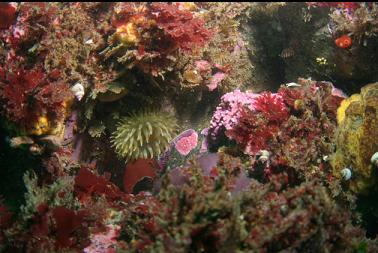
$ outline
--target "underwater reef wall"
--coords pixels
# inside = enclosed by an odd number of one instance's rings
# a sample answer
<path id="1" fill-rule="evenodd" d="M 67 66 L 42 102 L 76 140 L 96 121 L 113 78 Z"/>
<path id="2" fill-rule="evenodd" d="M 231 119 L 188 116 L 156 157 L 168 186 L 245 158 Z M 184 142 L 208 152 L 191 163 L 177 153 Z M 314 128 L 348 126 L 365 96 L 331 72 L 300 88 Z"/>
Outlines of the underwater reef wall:
<path id="1" fill-rule="evenodd" d="M 200 2 L 86 2 L 38 2 L 5 2 L 0 5 L 0 252 L 84 252 L 88 253 L 143 252 L 327 252 L 378 253 L 378 183 L 378 74 L 378 3 L 340 2 Z"/>
<path id="2" fill-rule="evenodd" d="M 294 81 L 299 77 L 312 77 L 317 80 L 325 80 L 330 81 L 350 94 L 358 92 L 361 86 L 378 79 L 377 73 L 377 39 L 375 35 L 377 28 L 377 6 L 373 3 L 353 2 L 349 4 L 338 4 L 317 2 L 299 3 L 274 2 L 270 3 L 252 3 L 249 13 L 248 25 L 242 27 L 245 37 L 251 46 L 251 60 L 255 69 L 257 84 L 262 82 L 275 89 L 281 84 Z"/>

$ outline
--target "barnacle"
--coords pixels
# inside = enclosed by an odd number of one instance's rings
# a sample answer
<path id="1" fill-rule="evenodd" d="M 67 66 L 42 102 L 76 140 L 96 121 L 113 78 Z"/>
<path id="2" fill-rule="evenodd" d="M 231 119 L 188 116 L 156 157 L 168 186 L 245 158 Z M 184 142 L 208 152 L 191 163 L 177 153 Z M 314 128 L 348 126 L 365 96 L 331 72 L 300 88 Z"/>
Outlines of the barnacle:
<path id="1" fill-rule="evenodd" d="M 344 168 L 341 172 L 341 174 L 343 178 L 343 179 L 347 181 L 348 180 L 352 177 L 352 173 L 350 169 L 348 168 Z"/>
<path id="2" fill-rule="evenodd" d="M 116 131 L 113 133 L 111 142 L 112 142 L 116 152 L 122 157 L 124 157 L 127 161 L 142 158 L 147 159 L 154 158 L 163 152 L 174 135 L 176 127 L 176 119 L 170 115 L 160 112 L 143 112 L 141 113 L 132 115 L 132 116 L 121 119 L 118 124 Z"/>
<path id="3" fill-rule="evenodd" d="M 371 159 L 371 163 L 376 166 L 378 167 L 378 152 L 376 152 L 372 155 Z"/>

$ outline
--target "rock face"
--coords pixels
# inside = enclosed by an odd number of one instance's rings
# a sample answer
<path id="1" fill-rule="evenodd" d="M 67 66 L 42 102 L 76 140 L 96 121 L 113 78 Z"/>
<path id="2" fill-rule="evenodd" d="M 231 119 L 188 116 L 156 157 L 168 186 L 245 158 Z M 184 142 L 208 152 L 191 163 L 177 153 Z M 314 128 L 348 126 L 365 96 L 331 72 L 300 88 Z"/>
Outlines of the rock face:
<path id="1" fill-rule="evenodd" d="M 377 169 L 371 161 L 372 155 L 378 151 L 378 82 L 364 86 L 361 90 L 361 94 L 356 94 L 345 100 L 341 104 L 338 110 L 338 129 L 336 139 L 337 150 L 332 160 L 333 169 L 336 176 L 341 176 L 340 172 L 345 168 L 352 168 L 353 177 L 348 181 L 350 189 L 354 192 L 362 193 L 366 193 L 369 187 L 377 183 Z"/>

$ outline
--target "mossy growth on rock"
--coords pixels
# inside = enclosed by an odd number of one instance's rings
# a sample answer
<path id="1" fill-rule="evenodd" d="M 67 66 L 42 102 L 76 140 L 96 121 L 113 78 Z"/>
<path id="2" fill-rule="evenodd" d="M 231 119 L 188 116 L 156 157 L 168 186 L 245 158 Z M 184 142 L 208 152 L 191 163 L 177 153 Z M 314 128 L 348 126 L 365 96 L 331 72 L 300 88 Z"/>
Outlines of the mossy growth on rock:
<path id="1" fill-rule="evenodd" d="M 113 133 L 111 142 L 112 142 L 117 154 L 129 161 L 141 158 L 148 159 L 155 158 L 165 150 L 175 134 L 177 127 L 176 119 L 171 115 L 161 112 L 142 112 L 122 119 L 118 122 L 116 131 Z"/>

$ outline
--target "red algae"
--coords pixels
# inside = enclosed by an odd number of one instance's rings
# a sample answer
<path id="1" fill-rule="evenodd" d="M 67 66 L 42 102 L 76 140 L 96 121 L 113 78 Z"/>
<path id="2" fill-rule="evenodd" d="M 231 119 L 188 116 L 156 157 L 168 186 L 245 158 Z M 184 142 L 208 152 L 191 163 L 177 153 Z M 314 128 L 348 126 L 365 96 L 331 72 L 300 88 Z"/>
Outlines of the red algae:
<path id="1" fill-rule="evenodd" d="M 377 196 L 376 149 L 376 82 L 362 89 L 361 95 L 347 96 L 377 78 L 378 3 L 338 2 L 277 3 L 223 2 L 140 2 L 0 3 L 0 193 L 0 252 L 83 252 L 87 253 L 144 252 L 378 252 Z M 362 193 L 352 190 L 364 175 L 349 161 L 364 161 L 371 175 Z M 360 142 L 366 154 L 351 155 L 344 147 Z M 352 130 L 362 123 L 368 138 L 364 141 Z M 350 135 L 351 143 L 340 142 L 337 136 Z M 340 122 L 353 122 L 348 132 Z"/>
<path id="2" fill-rule="evenodd" d="M 38 117 L 46 115 L 54 120 L 58 120 L 64 118 L 65 109 L 63 103 L 72 96 L 69 91 L 67 85 L 63 83 L 50 82 L 42 70 L 37 68 L 33 70 L 18 69 L 14 70 L 4 71 L 0 81 L 1 97 L 7 106 L 3 109 L 10 120 L 20 125 L 21 127 L 26 128 L 37 121 Z"/>
<path id="3" fill-rule="evenodd" d="M 76 213 L 71 210 L 61 206 L 55 207 L 52 211 L 53 218 L 55 219 L 57 231 L 57 246 L 60 248 L 68 247 L 72 245 L 73 242 L 70 239 L 71 234 L 77 229 L 83 225 L 84 218 L 85 216 L 85 212 L 80 212 Z"/>
<path id="4" fill-rule="evenodd" d="M 132 193 L 135 185 L 144 178 L 146 177 L 155 178 L 158 165 L 156 161 L 151 159 L 139 159 L 137 160 L 129 163 L 126 167 L 123 178 L 123 182 L 124 188 L 127 193 Z"/>
<path id="5" fill-rule="evenodd" d="M 85 198 L 90 196 L 93 194 L 105 195 L 104 196 L 111 200 L 126 198 L 126 194 L 123 193 L 119 188 L 109 181 L 104 177 L 98 176 L 91 172 L 88 168 L 82 167 L 79 172 L 75 178 L 75 187 L 80 199 L 81 198 Z"/>
<path id="6" fill-rule="evenodd" d="M 198 46 L 199 47 L 204 45 L 212 36 L 212 32 L 206 29 L 204 25 L 204 21 L 198 18 L 193 17 L 193 15 L 190 11 L 184 10 L 180 10 L 176 4 L 154 3 L 151 6 L 151 15 L 154 19 L 158 27 L 162 29 L 169 37 L 172 42 L 180 48 L 186 51 L 191 51 L 194 47 Z"/>
<path id="7" fill-rule="evenodd" d="M 16 7 L 13 5 L 15 4 L 5 3 L 0 3 L 0 29 L 7 29 L 15 22 L 16 18 Z"/>

